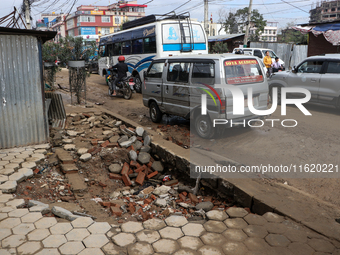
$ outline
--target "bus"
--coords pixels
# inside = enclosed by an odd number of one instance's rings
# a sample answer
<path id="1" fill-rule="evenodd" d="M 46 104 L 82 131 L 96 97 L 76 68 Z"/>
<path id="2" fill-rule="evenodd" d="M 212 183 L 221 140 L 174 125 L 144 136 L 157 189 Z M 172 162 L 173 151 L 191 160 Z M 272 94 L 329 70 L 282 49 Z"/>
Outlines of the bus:
<path id="1" fill-rule="evenodd" d="M 164 15 L 159 18 L 154 15 L 147 16 L 133 21 L 127 22 L 123 24 L 123 30 L 118 32 L 100 37 L 99 50 L 100 59 L 98 61 L 99 71 L 99 75 L 107 77 L 109 67 L 116 64 L 120 55 L 124 56 L 129 70 L 129 75 L 135 76 L 135 88 L 137 92 L 141 92 L 141 88 L 144 72 L 149 66 L 154 58 L 186 54 L 207 54 L 208 50 L 207 37 L 205 32 L 201 23 L 192 21 L 189 14 L 183 14 L 179 15 Z"/>

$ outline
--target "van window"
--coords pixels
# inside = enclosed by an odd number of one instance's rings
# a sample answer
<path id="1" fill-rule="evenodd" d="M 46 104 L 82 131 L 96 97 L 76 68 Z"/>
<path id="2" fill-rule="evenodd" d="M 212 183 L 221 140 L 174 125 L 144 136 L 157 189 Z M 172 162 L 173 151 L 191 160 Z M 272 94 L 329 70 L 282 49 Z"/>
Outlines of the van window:
<path id="1" fill-rule="evenodd" d="M 214 64 L 212 63 L 193 63 L 192 76 L 191 82 L 194 84 L 197 83 L 205 83 L 211 85 L 213 85 L 215 82 L 215 73 Z"/>
<path id="2" fill-rule="evenodd" d="M 232 84 L 236 85 L 241 84 L 252 83 L 263 82 L 263 77 L 262 70 L 259 65 L 259 64 L 256 59 L 241 59 L 239 60 L 227 60 L 224 62 L 226 81 L 227 84 Z"/>
<path id="3" fill-rule="evenodd" d="M 297 72 L 300 73 L 320 73 L 323 63 L 323 61 L 316 61 L 310 60 L 305 62 L 299 66 Z"/>
<path id="4" fill-rule="evenodd" d="M 260 50 L 254 50 L 254 56 L 261 58 L 263 58 L 262 54 Z"/>
<path id="5" fill-rule="evenodd" d="M 327 73 L 339 74 L 340 72 L 340 62 L 329 62 L 328 65 L 326 72 Z"/>
<path id="6" fill-rule="evenodd" d="M 173 63 L 169 63 L 167 79 L 167 81 L 177 82 L 181 82 L 188 83 L 189 74 L 190 70 L 190 63 L 186 62 L 186 63 L 175 62 Z"/>
<path id="7" fill-rule="evenodd" d="M 269 52 L 269 56 L 272 58 L 278 57 L 277 56 L 273 51 L 269 50 L 262 50 L 264 56 L 266 56 L 266 52 L 268 51 Z"/>
<path id="8" fill-rule="evenodd" d="M 149 68 L 147 72 L 147 75 L 145 76 L 149 77 L 158 78 L 162 78 L 163 69 L 164 67 L 164 63 L 153 63 Z"/>

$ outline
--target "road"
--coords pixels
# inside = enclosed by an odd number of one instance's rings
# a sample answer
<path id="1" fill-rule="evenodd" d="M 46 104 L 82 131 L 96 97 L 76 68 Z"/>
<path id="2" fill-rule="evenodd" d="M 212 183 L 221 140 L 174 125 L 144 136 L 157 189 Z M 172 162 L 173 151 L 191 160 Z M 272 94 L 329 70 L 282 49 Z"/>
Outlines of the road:
<path id="1" fill-rule="evenodd" d="M 306 116 L 297 108 L 290 105 L 287 109 L 287 116 L 281 116 L 280 107 L 269 117 L 273 119 L 295 119 L 299 124 L 295 127 L 282 127 L 277 121 L 272 128 L 270 122 L 266 122 L 263 127 L 255 128 L 236 128 L 228 129 L 221 139 L 204 140 L 195 138 L 195 143 L 211 149 L 215 152 L 233 160 L 249 166 L 270 165 L 275 166 L 282 165 L 287 166 L 293 164 L 299 165 L 310 164 L 329 164 L 340 165 L 340 139 L 339 134 L 340 120 L 339 111 L 333 108 L 316 105 L 305 105 L 313 116 Z M 133 94 L 132 100 L 125 100 L 121 98 L 112 98 L 107 95 L 107 88 L 104 78 L 96 74 L 92 74 L 87 80 L 87 99 L 93 102 L 104 103 L 103 107 L 120 114 L 153 129 L 163 133 L 166 138 L 170 136 L 184 144 L 189 145 L 189 124 L 172 125 L 160 130 L 158 125 L 151 122 L 147 108 L 143 106 L 141 94 Z M 283 176 L 276 180 L 287 184 L 318 197 L 335 205 L 340 205 L 340 198 L 337 191 L 340 183 L 338 178 L 313 178 L 311 173 L 307 173 L 301 178 L 291 178 Z M 68 88 L 68 74 L 66 70 L 62 70 L 57 76 L 57 83 Z"/>

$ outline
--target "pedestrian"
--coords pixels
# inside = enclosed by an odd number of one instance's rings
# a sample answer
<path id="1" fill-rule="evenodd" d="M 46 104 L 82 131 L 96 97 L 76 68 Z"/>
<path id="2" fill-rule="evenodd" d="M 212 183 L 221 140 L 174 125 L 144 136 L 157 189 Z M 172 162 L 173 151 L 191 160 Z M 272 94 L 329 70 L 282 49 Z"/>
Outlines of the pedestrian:
<path id="1" fill-rule="evenodd" d="M 266 56 L 264 57 L 263 62 L 268 70 L 269 74 L 270 77 L 272 70 L 272 59 L 269 54 L 269 51 L 266 51 Z"/>
<path id="2" fill-rule="evenodd" d="M 273 74 L 275 72 L 280 72 L 278 71 L 283 69 L 280 63 L 279 62 L 279 58 L 277 57 L 275 57 L 275 62 L 270 66 L 272 66 L 272 70 Z"/>

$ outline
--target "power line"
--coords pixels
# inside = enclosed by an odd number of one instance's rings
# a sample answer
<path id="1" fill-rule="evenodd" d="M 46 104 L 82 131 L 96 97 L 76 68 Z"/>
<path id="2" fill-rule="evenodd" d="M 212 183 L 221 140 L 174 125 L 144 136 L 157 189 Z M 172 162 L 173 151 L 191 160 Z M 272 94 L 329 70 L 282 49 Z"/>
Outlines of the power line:
<path id="1" fill-rule="evenodd" d="M 290 3 L 283 0 L 280 0 L 283 2 L 289 5 L 293 6 L 293 7 L 298 9 L 309 14 L 310 13 L 292 4 L 290 4 Z M 309 6 L 309 5 L 308 4 L 308 6 Z"/>

